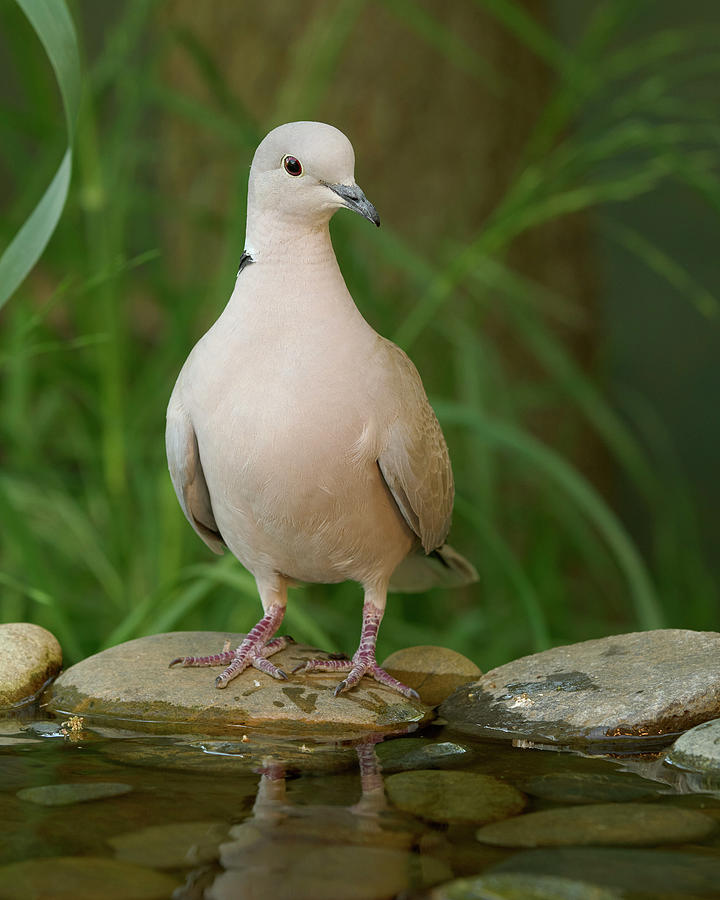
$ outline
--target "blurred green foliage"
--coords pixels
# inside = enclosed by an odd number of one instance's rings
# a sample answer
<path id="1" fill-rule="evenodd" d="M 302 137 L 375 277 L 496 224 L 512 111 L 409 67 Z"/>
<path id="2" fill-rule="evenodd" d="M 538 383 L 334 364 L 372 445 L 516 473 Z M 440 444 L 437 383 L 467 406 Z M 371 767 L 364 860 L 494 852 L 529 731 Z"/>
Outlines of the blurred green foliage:
<path id="1" fill-rule="evenodd" d="M 614 237 L 685 296 L 716 327 L 717 301 L 681 264 L 624 225 L 613 206 L 673 179 L 686 185 L 720 217 L 720 181 L 717 174 L 717 30 L 681 29 L 639 33 L 630 26 L 639 3 L 622 0 L 599 1 L 574 47 L 566 47 L 513 0 L 476 0 L 555 71 L 554 93 L 539 116 L 514 179 L 490 219 L 462 245 L 421 254 L 399 233 L 338 215 L 332 226 L 337 252 L 353 297 L 377 329 L 412 352 L 417 341 L 431 337 L 438 366 L 421 372 L 451 445 L 458 493 L 452 542 L 476 563 L 482 579 L 472 590 L 392 597 L 380 635 L 380 654 L 414 643 L 446 643 L 486 666 L 535 649 L 615 631 L 662 626 L 720 628 L 717 590 L 700 549 L 693 503 L 671 456 L 609 404 L 599 380 L 580 367 L 561 337 L 579 316 L 573 298 L 558 296 L 509 267 L 507 251 L 516 236 L 571 212 L 593 210 Z M 216 315 L 231 291 L 244 228 L 245 171 L 266 124 L 252 119 L 194 35 L 159 28 L 151 0 L 126 0 L 115 12 L 83 70 L 83 98 L 75 136 L 73 179 L 65 212 L 41 262 L 6 306 L 0 320 L 0 521 L 0 618 L 33 621 L 53 629 L 71 660 L 137 635 L 180 628 L 243 630 L 253 626 L 260 609 L 253 580 L 230 556 L 214 560 L 183 519 L 167 476 L 163 438 L 165 406 L 181 364 L 199 334 L 198 308 Z M 48 185 L 68 144 L 54 77 L 40 43 L 19 8 L 5 3 L 0 10 L 0 34 L 18 89 L 0 112 L 0 176 L 13 187 L 0 232 L 7 246 Z M 227 143 L 237 156 L 239 177 L 221 221 L 193 223 L 196 228 L 214 228 L 223 242 L 222 264 L 179 283 L 158 235 L 177 207 L 158 182 L 161 122 L 175 116 Z M 642 551 L 596 487 L 560 451 L 537 438 L 527 424 L 534 414 L 560 406 L 590 427 L 647 511 L 653 529 Z M 361 619 L 358 587 L 309 586 L 293 592 L 285 623 L 297 639 L 353 652 Z M 355 5 L 339 3 L 331 21 L 333 41 L 305 51 L 317 64 L 297 70 L 291 92 L 308 106 L 334 72 L 343 42 L 351 38 Z M 387 0 L 387 9 L 465 71 L 484 74 L 484 63 L 443 22 L 406 0 Z M 481 325 L 498 298 L 523 347 L 545 374 L 541 387 L 513 370 Z M 200 105 L 167 82 L 162 63 L 179 42 L 213 100 Z M 374 287 L 389 276 L 398 294 L 415 299 L 400 323 Z M 83 46 L 86 7 L 79 3 L 72 8 Z"/>

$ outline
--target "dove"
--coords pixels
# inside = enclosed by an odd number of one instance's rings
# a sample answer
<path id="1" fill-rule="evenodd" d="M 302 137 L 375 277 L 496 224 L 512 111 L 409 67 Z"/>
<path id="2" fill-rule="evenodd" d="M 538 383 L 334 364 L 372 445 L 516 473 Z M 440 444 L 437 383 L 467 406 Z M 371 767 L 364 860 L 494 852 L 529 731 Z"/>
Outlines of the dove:
<path id="1" fill-rule="evenodd" d="M 293 639 L 275 636 L 283 619 L 290 585 L 358 581 L 364 592 L 360 646 L 352 658 L 312 659 L 299 668 L 304 672 L 336 672 L 344 677 L 334 690 L 337 695 L 354 687 L 366 675 L 412 699 L 418 695 L 377 665 L 375 646 L 389 588 L 418 591 L 436 584 L 462 585 L 478 577 L 472 565 L 446 543 L 455 489 L 446 443 L 415 366 L 401 349 L 377 333 L 362 316 L 345 285 L 331 242 L 328 222 L 338 209 L 351 209 L 379 227 L 379 214 L 355 182 L 353 146 L 345 135 L 330 124 L 297 121 L 274 129 L 259 143 L 250 168 L 245 246 L 232 296 L 218 319 L 193 348 L 177 379 L 167 410 L 166 447 L 171 479 L 182 510 L 197 534 L 216 554 L 228 549 L 255 578 L 264 615 L 236 649 L 225 649 L 210 657 L 180 656 L 169 665 L 225 667 L 215 683 L 221 689 L 249 665 L 277 679 L 290 677 L 269 659 Z"/>

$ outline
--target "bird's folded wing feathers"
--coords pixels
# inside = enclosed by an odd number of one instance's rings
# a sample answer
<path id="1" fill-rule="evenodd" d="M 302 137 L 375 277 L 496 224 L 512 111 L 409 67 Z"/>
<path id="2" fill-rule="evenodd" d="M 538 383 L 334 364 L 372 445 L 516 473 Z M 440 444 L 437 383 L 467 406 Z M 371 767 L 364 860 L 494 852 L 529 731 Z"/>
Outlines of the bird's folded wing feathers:
<path id="1" fill-rule="evenodd" d="M 387 441 L 378 458 L 380 470 L 406 522 L 419 538 L 425 551 L 429 553 L 442 545 L 449 530 L 454 494 L 454 486 L 448 451 L 443 434 L 434 412 L 428 401 L 418 371 L 405 353 L 389 341 L 383 340 L 384 350 L 387 356 L 388 388 L 398 399 L 395 417 L 389 424 Z"/>
<path id="2" fill-rule="evenodd" d="M 166 437 L 166 449 L 171 478 L 177 497 L 186 517 L 197 533 L 215 553 L 222 554 L 224 549 L 223 540 L 214 517 L 210 498 L 199 454 L 197 438 L 189 416 L 174 393 L 167 410 Z"/>

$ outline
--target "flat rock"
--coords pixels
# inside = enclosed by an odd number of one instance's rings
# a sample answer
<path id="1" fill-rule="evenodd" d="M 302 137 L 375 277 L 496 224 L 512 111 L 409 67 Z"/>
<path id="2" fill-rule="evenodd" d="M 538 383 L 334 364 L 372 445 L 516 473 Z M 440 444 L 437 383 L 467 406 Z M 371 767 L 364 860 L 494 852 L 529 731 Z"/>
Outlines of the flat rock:
<path id="1" fill-rule="evenodd" d="M 334 690 L 339 680 L 337 674 L 297 673 L 284 680 L 277 680 L 250 667 L 221 691 L 213 683 L 220 670 L 208 667 L 168 668 L 170 660 L 183 655 L 207 656 L 221 650 L 226 638 L 236 647 L 246 635 L 209 632 L 175 632 L 136 639 L 111 648 L 80 662 L 63 673 L 53 685 L 49 709 L 59 715 L 73 714 L 105 722 L 114 720 L 126 727 L 159 732 L 228 730 L 244 726 L 257 726 L 295 735 L 349 731 L 399 731 L 429 718 L 429 709 L 366 677 L 353 691 L 334 697 Z M 311 657 L 328 657 L 324 652 L 296 643 L 273 656 L 273 663 L 288 672 Z"/>
<path id="2" fill-rule="evenodd" d="M 387 796 L 395 807 L 425 820 L 453 824 L 478 824 L 492 822 L 519 814 L 525 806 L 526 798 L 520 791 L 492 776 L 465 772 L 426 770 L 402 772 L 388 777 L 384 781 Z"/>
<path id="3" fill-rule="evenodd" d="M 179 885 L 177 878 L 142 867 L 101 857 L 49 857 L 25 860 L 0 867 L 0 900 L 27 900 L 31 898 L 52 898 L 56 900 L 96 900 L 101 897 L 105 900 L 166 900 Z"/>
<path id="4" fill-rule="evenodd" d="M 28 623 L 10 623 L 0 625 L 0 711 L 12 709 L 32 700 L 46 683 L 59 672 L 62 664 L 62 653 L 60 645 L 54 635 L 42 627 Z"/>
<path id="5" fill-rule="evenodd" d="M 17 792 L 17 798 L 43 806 L 62 806 L 119 796 L 132 791 L 132 786 L 124 783 L 106 782 L 83 782 L 79 783 L 58 784 L 25 788 Z"/>
<path id="6" fill-rule="evenodd" d="M 476 832 L 477 840 L 496 846 L 511 847 L 536 847 L 604 845 L 621 846 L 648 846 L 672 843 L 702 841 L 716 830 L 716 823 L 712 818 L 694 810 L 681 809 L 654 804 L 630 803 L 588 805 L 539 811 L 485 826 Z"/>
<path id="7" fill-rule="evenodd" d="M 620 900 L 626 895 L 613 889 L 553 876 L 526 874 L 513 874 L 509 873 L 458 879 L 438 887 L 430 894 L 430 900 Z"/>
<path id="8" fill-rule="evenodd" d="M 188 868 L 213 861 L 218 858 L 220 845 L 227 837 L 229 825 L 219 822 L 201 822 L 193 821 L 153 826 L 121 834 L 109 839 L 108 843 L 113 847 L 117 859 L 156 869 Z"/>
<path id="9" fill-rule="evenodd" d="M 572 847 L 533 849 L 514 854 L 504 861 L 493 866 L 486 874 L 515 873 L 546 874 L 627 891 L 633 899 L 662 900 L 667 896 L 677 900 L 681 897 L 717 897 L 720 880 L 720 858 L 695 853 L 650 849 Z"/>
<path id="10" fill-rule="evenodd" d="M 422 701 L 429 706 L 437 706 L 463 684 L 474 681 L 481 675 L 481 670 L 469 659 L 456 651 L 439 646 L 425 645 L 401 649 L 387 657 L 382 666 L 390 674 L 418 692 Z"/>
<path id="11" fill-rule="evenodd" d="M 708 773 L 720 777 L 720 718 L 696 726 L 677 739 L 668 753 L 668 760 L 672 763 L 681 767 L 699 772 Z"/>
<path id="12" fill-rule="evenodd" d="M 720 715 L 720 633 L 670 629 L 618 635 L 555 648 L 516 660 L 486 673 L 478 680 L 455 691 L 440 707 L 440 714 L 455 728 L 481 736 L 509 739 L 523 739 L 544 743 L 607 745 L 608 752 L 620 744 L 634 741 L 639 751 L 663 735 L 673 735 Z"/>

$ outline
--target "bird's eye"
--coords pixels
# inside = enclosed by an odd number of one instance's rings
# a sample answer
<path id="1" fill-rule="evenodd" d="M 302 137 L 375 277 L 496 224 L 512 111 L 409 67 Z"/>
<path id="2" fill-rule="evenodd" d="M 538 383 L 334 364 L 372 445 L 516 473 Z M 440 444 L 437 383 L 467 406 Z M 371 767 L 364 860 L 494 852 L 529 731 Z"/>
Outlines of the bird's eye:
<path id="1" fill-rule="evenodd" d="M 297 176 L 302 175 L 303 171 L 302 165 L 299 160 L 292 156 L 286 155 L 283 159 L 282 163 L 287 173 L 292 176 Z"/>

